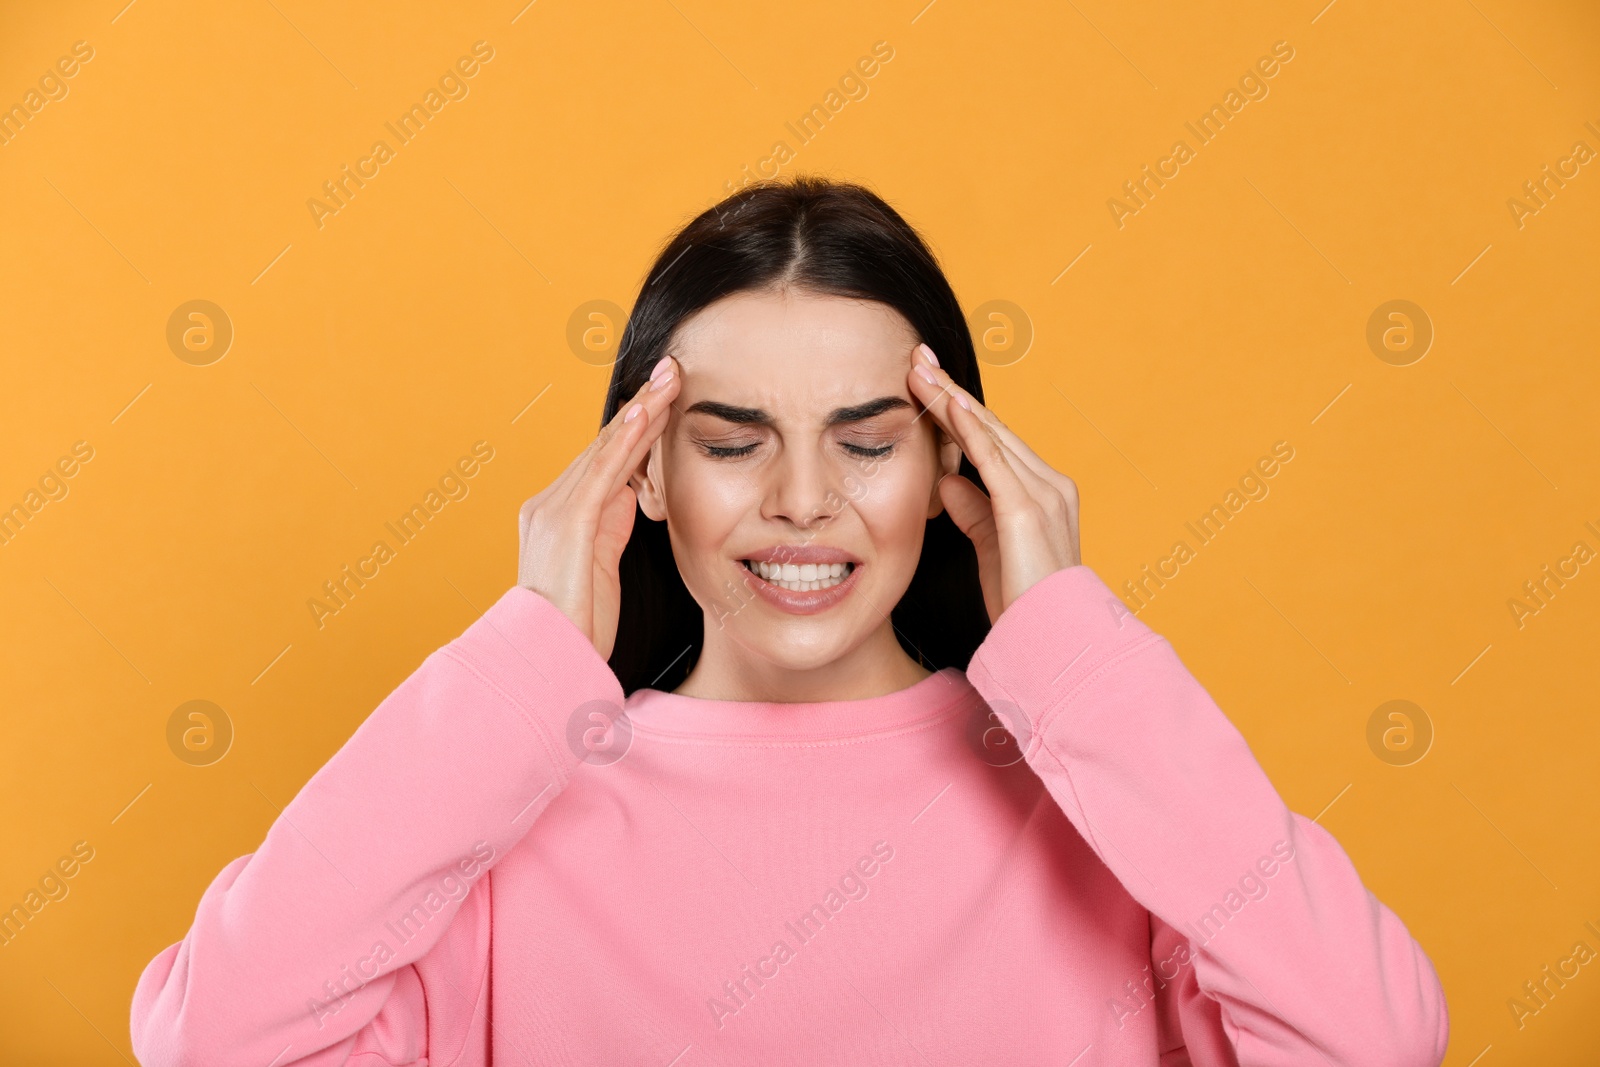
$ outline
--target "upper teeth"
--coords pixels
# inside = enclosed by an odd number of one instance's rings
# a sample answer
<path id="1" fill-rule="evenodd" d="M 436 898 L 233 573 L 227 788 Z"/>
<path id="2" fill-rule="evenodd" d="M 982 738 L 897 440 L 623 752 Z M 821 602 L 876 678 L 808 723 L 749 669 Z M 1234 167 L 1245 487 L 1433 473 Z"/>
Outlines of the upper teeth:
<path id="1" fill-rule="evenodd" d="M 852 563 L 812 564 L 784 564 L 745 560 L 745 566 L 769 581 L 787 588 L 799 590 L 826 588 L 839 582 L 854 568 Z"/>

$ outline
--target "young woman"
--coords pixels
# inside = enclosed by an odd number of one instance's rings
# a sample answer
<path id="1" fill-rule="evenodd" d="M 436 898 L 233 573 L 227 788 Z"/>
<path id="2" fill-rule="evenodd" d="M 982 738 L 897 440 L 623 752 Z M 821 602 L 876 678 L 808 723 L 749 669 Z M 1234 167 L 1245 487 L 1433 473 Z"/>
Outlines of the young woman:
<path id="1" fill-rule="evenodd" d="M 257 851 L 227 865 L 202 897 L 190 932 L 147 965 L 131 1003 L 133 1047 L 146 1067 L 551 1064 L 950 1064 L 1438 1066 L 1447 1044 L 1447 1008 L 1433 966 L 1398 917 L 1369 892 L 1332 835 L 1286 807 L 1240 735 L 1164 639 L 1138 620 L 1079 557 L 1077 489 L 986 408 L 963 312 L 930 251 L 894 209 L 861 186 L 806 179 L 751 186 L 695 219 L 660 253 L 623 336 L 599 436 L 521 511 L 519 582 L 393 691 L 285 809 Z"/>

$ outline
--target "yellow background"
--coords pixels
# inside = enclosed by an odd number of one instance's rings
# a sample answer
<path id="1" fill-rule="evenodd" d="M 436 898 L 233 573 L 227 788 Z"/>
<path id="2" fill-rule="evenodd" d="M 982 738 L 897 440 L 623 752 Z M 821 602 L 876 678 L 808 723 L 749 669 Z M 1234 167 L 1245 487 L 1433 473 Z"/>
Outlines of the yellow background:
<path id="1" fill-rule="evenodd" d="M 95 455 L 0 553 L 0 670 L 5 680 L 0 908 L 18 901 L 80 839 L 95 855 L 0 955 L 0 1063 L 123 1063 L 131 992 L 144 963 L 185 931 L 202 890 L 227 861 L 254 848 L 283 804 L 425 655 L 457 634 L 515 580 L 515 513 L 594 433 L 608 369 L 567 342 L 573 310 L 602 299 L 626 308 L 660 243 L 784 140 L 795 155 L 782 172 L 819 171 L 869 182 L 928 236 L 966 308 L 1001 299 L 1022 309 L 1036 335 L 1026 356 L 996 352 L 983 370 L 991 406 L 1082 488 L 1085 560 L 1116 589 L 1185 538 L 1197 554 L 1142 610 L 1241 729 L 1288 803 L 1336 833 L 1371 889 L 1403 918 L 1437 964 L 1450 1000 L 1452 1066 L 1592 1064 L 1600 1046 L 1600 963 L 1591 963 L 1519 1030 L 1506 1002 L 1600 923 L 1596 781 L 1600 562 L 1591 562 L 1520 628 L 1507 603 L 1580 540 L 1600 551 L 1595 316 L 1600 162 L 1591 162 L 1519 228 L 1506 202 L 1580 140 L 1600 151 L 1600 19 L 1592 5 L 1486 0 L 1178 5 L 932 3 L 506 2 L 339 10 L 304 0 L 112 0 L 0 8 L 0 104 L 10 107 L 79 39 L 95 55 L 0 153 L 1 506 L 16 504 L 81 439 Z M 481 439 L 495 450 L 469 488 L 319 630 L 306 604 Z M 339 213 L 317 226 L 306 204 L 481 39 L 495 56 Z M 1121 229 L 1107 206 L 1281 39 L 1295 57 Z M 1368 315 L 1392 298 L 1419 304 L 1436 332 L 1424 359 L 1392 367 L 1366 345 Z M 168 717 L 190 699 L 220 705 L 236 734 L 220 762 L 192 767 L 167 747 Z M 224 359 L 195 367 L 167 347 L 168 316 L 194 298 L 222 307 L 236 332 Z M 1435 731 L 1424 759 L 1395 767 L 1367 747 L 1368 717 L 1390 699 L 1415 701 Z M 1185 529 L 1281 439 L 1296 452 L 1213 543 L 1199 548 Z M 809 145 L 786 130 L 881 40 L 895 53 Z"/>

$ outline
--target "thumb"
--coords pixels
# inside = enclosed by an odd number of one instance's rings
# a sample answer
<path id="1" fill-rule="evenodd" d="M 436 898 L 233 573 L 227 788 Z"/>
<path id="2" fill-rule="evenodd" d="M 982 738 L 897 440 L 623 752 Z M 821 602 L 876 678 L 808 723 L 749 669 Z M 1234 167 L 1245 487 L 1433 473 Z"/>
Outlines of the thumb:
<path id="1" fill-rule="evenodd" d="M 603 564 L 609 570 L 616 563 L 631 534 L 635 520 L 637 497 L 632 487 L 625 484 L 603 504 L 596 536 L 596 546 L 600 551 L 600 557 L 595 561 Z"/>
<path id="2" fill-rule="evenodd" d="M 945 508 L 952 520 L 963 533 L 975 542 L 989 533 L 993 525 L 993 509 L 989 498 L 970 480 L 960 474 L 950 474 L 943 477 L 938 484 L 938 489 Z"/>

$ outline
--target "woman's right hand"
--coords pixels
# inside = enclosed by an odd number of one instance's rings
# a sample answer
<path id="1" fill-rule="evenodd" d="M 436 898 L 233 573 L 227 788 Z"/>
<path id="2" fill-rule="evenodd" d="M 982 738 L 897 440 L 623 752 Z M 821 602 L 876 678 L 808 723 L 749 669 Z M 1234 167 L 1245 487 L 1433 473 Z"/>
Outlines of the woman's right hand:
<path id="1" fill-rule="evenodd" d="M 652 370 L 652 377 L 551 484 L 524 503 L 519 513 L 520 546 L 518 584 L 537 592 L 557 606 L 590 639 L 603 659 L 609 659 L 614 644 L 620 608 L 619 560 L 635 522 L 636 494 L 627 481 L 669 421 L 669 405 L 677 397 L 681 381 L 676 362 L 665 355 Z"/>

